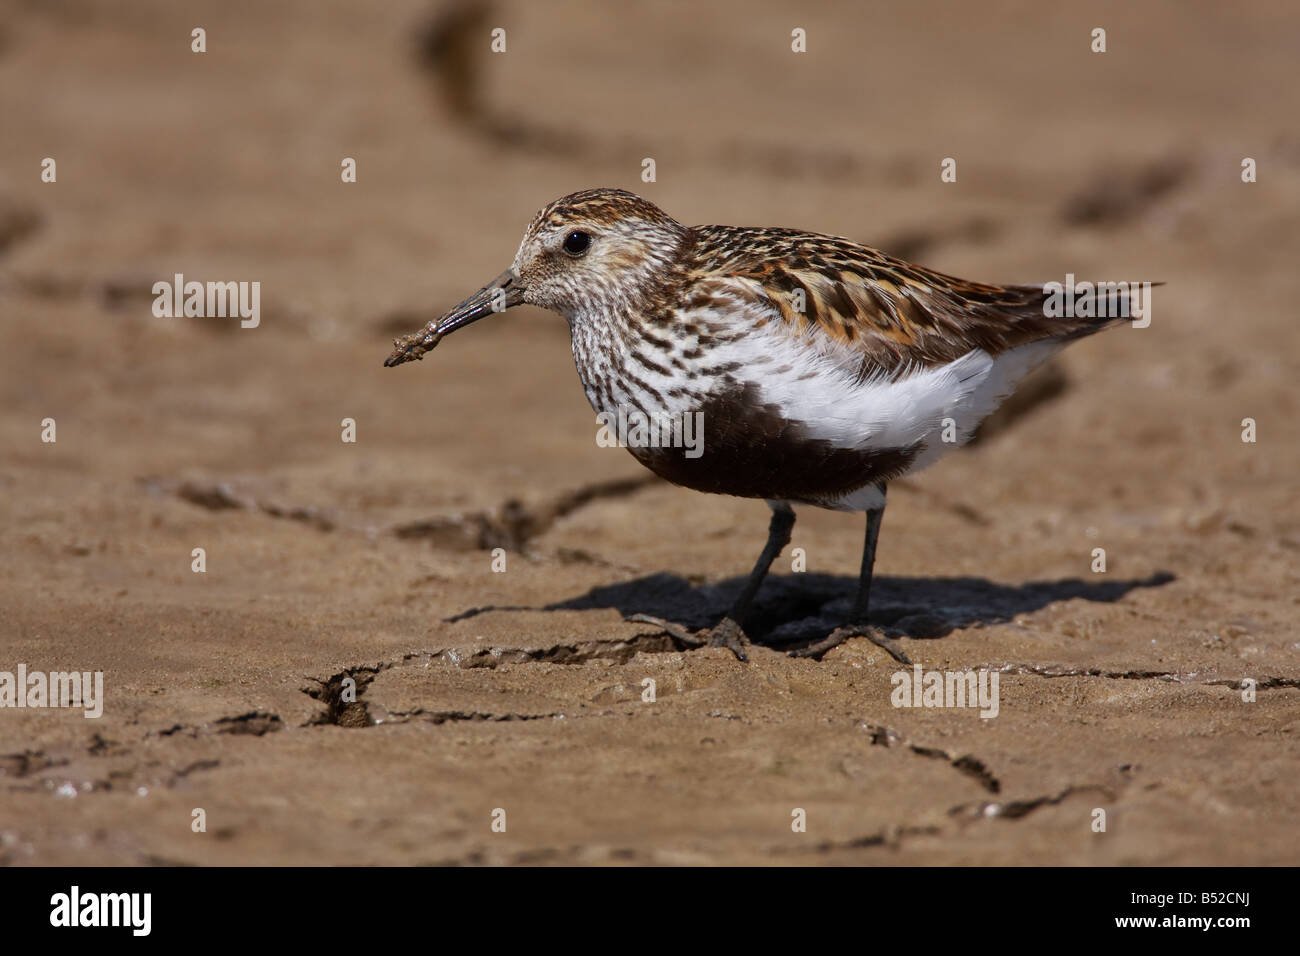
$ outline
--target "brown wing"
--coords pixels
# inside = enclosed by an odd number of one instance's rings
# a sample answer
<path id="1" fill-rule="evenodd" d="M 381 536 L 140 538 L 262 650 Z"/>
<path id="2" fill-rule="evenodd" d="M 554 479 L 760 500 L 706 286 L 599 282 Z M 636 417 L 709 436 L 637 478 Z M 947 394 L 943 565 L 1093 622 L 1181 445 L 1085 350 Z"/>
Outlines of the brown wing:
<path id="1" fill-rule="evenodd" d="M 750 298 L 775 310 L 794 332 L 827 335 L 860 349 L 872 367 L 887 374 L 904 367 L 927 367 L 952 362 L 976 348 L 995 354 L 1040 339 L 1077 337 L 1105 328 L 1113 319 L 1048 317 L 1044 311 L 1045 294 L 1041 286 L 997 286 L 971 282 L 922 268 L 844 239 L 787 230 L 704 226 L 692 228 L 697 240 L 693 272 L 699 287 Z"/>

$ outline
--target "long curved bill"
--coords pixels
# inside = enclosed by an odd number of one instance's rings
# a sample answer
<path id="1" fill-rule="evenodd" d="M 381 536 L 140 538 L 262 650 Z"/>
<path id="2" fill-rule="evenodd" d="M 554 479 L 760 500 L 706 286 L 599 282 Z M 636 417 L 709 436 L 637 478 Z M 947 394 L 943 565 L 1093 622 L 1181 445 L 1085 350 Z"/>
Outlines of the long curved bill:
<path id="1" fill-rule="evenodd" d="M 384 363 L 384 367 L 392 367 L 408 361 L 421 359 L 425 353 L 436 347 L 442 337 L 494 313 L 501 312 L 523 302 L 524 289 L 512 267 L 457 305 L 440 318 L 429 323 L 423 329 L 394 341 L 394 350 Z"/>

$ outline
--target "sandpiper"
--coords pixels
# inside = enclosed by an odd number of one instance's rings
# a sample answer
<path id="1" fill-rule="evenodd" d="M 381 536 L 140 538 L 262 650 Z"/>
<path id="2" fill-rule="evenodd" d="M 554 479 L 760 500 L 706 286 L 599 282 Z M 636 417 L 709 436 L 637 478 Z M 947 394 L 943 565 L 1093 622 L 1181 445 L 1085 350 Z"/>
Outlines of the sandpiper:
<path id="1" fill-rule="evenodd" d="M 918 267 L 846 239 L 788 229 L 682 225 L 649 201 L 620 189 L 600 188 L 571 193 L 546 205 L 528 226 L 510 269 L 425 328 L 397 341 L 386 367 L 423 357 L 446 334 L 523 302 L 557 312 L 567 319 L 577 370 L 591 407 L 604 416 L 631 409 L 658 421 L 703 413 L 703 453 L 690 456 L 680 448 L 632 444 L 629 450 L 641 463 L 670 482 L 705 492 L 766 499 L 772 511 L 766 545 L 728 615 L 703 638 L 673 623 L 640 615 L 629 619 L 655 624 L 688 646 L 723 645 L 746 661 L 744 617 L 773 561 L 790 540 L 795 503 L 866 514 L 866 532 L 857 593 L 848 624 L 792 654 L 817 657 L 849 637 L 864 636 L 910 664 L 895 642 L 867 624 L 872 571 L 888 481 L 926 466 L 964 442 L 1027 373 L 1070 341 L 1114 324 L 1116 317 L 1049 317 L 1043 286 L 977 284 Z"/>

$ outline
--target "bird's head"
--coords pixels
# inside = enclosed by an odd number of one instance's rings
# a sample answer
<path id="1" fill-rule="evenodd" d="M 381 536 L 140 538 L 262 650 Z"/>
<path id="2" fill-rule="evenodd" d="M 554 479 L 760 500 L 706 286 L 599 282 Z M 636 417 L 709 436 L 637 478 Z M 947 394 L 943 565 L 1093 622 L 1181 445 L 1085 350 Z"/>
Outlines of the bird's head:
<path id="1" fill-rule="evenodd" d="M 633 310 L 661 286 L 690 231 L 650 202 L 624 190 L 601 188 L 581 191 L 559 198 L 540 210 L 526 230 L 511 267 L 419 333 L 400 341 L 386 365 L 394 365 L 420 356 L 444 336 L 489 315 L 525 303 L 561 313 L 571 323 L 600 320 L 612 314 Z"/>
<path id="2" fill-rule="evenodd" d="M 675 260 L 688 230 L 647 200 L 622 190 L 604 188 L 581 191 L 556 200 L 541 210 L 526 230 L 511 268 L 523 288 L 522 301 L 565 315 L 570 322 L 593 318 L 636 304 L 639 297 L 647 294 Z"/>

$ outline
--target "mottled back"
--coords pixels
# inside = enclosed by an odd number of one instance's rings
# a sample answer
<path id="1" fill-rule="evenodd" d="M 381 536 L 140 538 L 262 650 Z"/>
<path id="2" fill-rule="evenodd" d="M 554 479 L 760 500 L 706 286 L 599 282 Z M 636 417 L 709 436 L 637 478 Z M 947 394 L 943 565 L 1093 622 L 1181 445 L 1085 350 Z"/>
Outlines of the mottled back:
<path id="1" fill-rule="evenodd" d="M 774 228 L 757 229 L 710 225 L 691 228 L 693 260 L 688 268 L 700 291 L 738 295 L 777 313 L 793 334 L 822 335 L 862 351 L 870 363 L 886 373 L 907 367 L 932 367 L 952 362 L 976 348 L 996 356 L 1012 348 L 1043 339 L 1066 339 L 1099 330 L 1111 320 L 1050 318 L 1043 313 L 1046 296 L 1041 286 L 998 286 L 967 281 L 920 267 L 842 238 Z"/>

